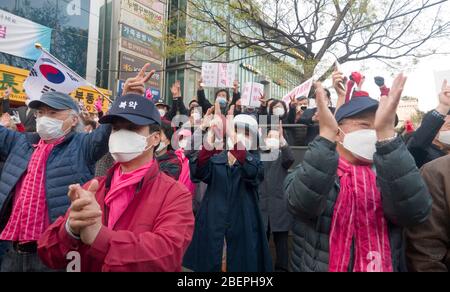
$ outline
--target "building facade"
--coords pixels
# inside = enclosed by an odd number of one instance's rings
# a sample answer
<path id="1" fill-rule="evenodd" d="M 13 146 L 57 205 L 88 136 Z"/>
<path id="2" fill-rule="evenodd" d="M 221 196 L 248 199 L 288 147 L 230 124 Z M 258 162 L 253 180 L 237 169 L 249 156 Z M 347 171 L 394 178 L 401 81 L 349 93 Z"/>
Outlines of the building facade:
<path id="1" fill-rule="evenodd" d="M 97 68 L 98 66 L 97 84 L 102 87 L 109 88 L 113 91 L 115 96 L 121 94 L 125 80 L 133 76 L 147 63 L 151 63 L 151 69 L 157 70 L 155 74 L 147 85 L 147 89 L 155 99 L 161 97 L 164 83 L 164 77 L 165 61 L 162 55 L 162 36 L 165 29 L 165 22 L 167 6 L 165 1 L 161 0 L 105 0 L 100 10 L 99 38 Z"/>
<path id="2" fill-rule="evenodd" d="M 398 108 L 397 113 L 399 120 L 399 125 L 403 125 L 405 121 L 411 120 L 412 116 L 416 114 L 419 110 L 419 101 L 417 98 L 409 97 L 403 97 L 400 102 Z"/>
<path id="3" fill-rule="evenodd" d="M 91 83 L 95 83 L 97 72 L 98 34 L 100 0 L 1 0 L 0 6 L 0 37 L 3 42 L 0 46 L 0 94 L 8 87 L 13 87 L 11 98 L 12 106 L 19 106 L 23 104 L 26 98 L 23 84 L 40 53 L 34 46 L 35 42 L 40 42 L 53 55 Z M 79 100 L 83 101 L 90 110 L 94 110 L 93 104 L 100 95 L 88 88 L 81 88 L 71 94 Z M 25 30 L 23 37 L 20 33 Z M 108 91 L 102 93 L 110 94 Z"/>
<path id="4" fill-rule="evenodd" d="M 15 15 L 51 29 L 51 37 L 50 52 L 76 72 L 82 77 L 86 77 L 88 81 L 95 81 L 97 69 L 96 67 L 99 17 L 98 12 L 98 0 L 3 0 L 0 3 L 0 9 Z M 34 60 L 32 60 L 4 53 L 0 47 L 0 63 L 11 66 L 23 69 L 30 69 L 34 64 Z M 30 48 L 34 45 L 30 43 Z"/>

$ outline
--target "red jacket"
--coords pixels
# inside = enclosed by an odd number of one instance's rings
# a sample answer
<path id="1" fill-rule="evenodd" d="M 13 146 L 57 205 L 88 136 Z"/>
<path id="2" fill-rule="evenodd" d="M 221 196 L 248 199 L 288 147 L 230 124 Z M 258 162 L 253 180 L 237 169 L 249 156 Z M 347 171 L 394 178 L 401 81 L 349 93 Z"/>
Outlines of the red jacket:
<path id="1" fill-rule="evenodd" d="M 138 189 L 135 197 L 115 226 L 113 231 L 104 226 L 92 246 L 85 245 L 69 236 L 65 229 L 65 223 L 69 213 L 64 218 L 60 218 L 52 225 L 46 231 L 38 242 L 38 253 L 43 262 L 51 268 L 65 270 L 69 262 L 66 258 L 67 254 L 72 251 L 78 251 L 81 256 L 81 272 L 180 272 L 184 254 L 189 245 L 193 235 L 194 221 L 192 206 L 192 196 L 184 186 L 170 178 L 161 172 L 157 163 L 155 163 L 141 182 L 142 186 Z M 99 178 L 100 187 L 96 197 L 99 204 L 102 208 L 105 226 L 105 218 L 108 211 L 105 207 L 104 198 L 112 176 L 112 170 L 110 170 L 107 177 Z"/>

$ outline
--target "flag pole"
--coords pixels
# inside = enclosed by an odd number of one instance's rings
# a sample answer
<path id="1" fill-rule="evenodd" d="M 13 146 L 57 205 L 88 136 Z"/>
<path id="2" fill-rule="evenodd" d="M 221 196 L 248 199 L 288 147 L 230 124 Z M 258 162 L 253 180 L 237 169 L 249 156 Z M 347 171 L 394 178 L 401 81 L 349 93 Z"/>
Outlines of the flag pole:
<path id="1" fill-rule="evenodd" d="M 58 61 L 65 69 L 70 71 L 75 74 L 78 78 L 85 80 L 87 84 L 91 87 L 104 98 L 106 99 L 112 104 L 113 102 L 109 97 L 100 91 L 97 87 L 86 80 L 80 76 L 66 65 L 57 58 L 51 54 L 51 53 L 44 49 L 40 43 L 35 43 L 35 45 L 36 49 L 40 50 Z"/>

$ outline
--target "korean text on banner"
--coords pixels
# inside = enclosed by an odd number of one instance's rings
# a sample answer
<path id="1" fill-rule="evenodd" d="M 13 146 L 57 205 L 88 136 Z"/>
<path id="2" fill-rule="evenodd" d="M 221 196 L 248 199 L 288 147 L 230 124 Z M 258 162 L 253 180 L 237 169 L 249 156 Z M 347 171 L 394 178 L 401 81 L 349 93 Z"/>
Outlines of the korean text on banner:
<path id="1" fill-rule="evenodd" d="M 263 96 L 264 92 L 264 85 L 259 83 L 247 82 L 249 83 L 245 83 L 241 99 L 241 105 L 244 106 L 257 108 L 261 106 L 260 98 Z"/>
<path id="2" fill-rule="evenodd" d="M 12 55 L 33 60 L 37 60 L 41 53 L 35 49 L 34 44 L 39 42 L 46 51 L 50 49 L 52 29 L 33 22 L 0 9 L 0 51 Z"/>
<path id="3" fill-rule="evenodd" d="M 205 87 L 214 88 L 232 88 L 233 84 L 236 74 L 236 65 L 232 64 L 222 63 L 202 63 L 202 79 Z"/>
<path id="4" fill-rule="evenodd" d="M 314 78 L 311 78 L 299 86 L 295 88 L 284 97 L 283 96 L 283 100 L 289 107 L 290 101 L 291 103 L 291 98 L 297 98 L 303 96 L 304 96 L 308 97 L 309 93 L 310 92 L 313 85 Z"/>

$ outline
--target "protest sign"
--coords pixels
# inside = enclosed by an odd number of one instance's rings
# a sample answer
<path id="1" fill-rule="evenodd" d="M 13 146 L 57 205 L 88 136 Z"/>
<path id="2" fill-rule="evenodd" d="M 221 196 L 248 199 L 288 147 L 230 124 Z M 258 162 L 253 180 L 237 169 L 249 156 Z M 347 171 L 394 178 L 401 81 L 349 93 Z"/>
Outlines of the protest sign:
<path id="1" fill-rule="evenodd" d="M 202 79 L 205 87 L 216 88 L 232 88 L 233 84 L 236 74 L 236 67 L 234 64 L 220 63 L 202 63 Z"/>
<path id="2" fill-rule="evenodd" d="M 260 98 L 263 96 L 264 92 L 264 85 L 259 83 L 249 82 L 244 85 L 244 89 L 242 93 L 241 101 L 241 105 L 244 106 L 257 108 L 261 106 Z"/>

